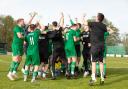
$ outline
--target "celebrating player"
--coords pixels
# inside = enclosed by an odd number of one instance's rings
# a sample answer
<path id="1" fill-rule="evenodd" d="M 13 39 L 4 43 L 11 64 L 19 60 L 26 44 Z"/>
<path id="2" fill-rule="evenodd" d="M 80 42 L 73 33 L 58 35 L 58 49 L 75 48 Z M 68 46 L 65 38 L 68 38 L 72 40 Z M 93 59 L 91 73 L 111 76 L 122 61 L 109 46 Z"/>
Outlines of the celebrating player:
<path id="1" fill-rule="evenodd" d="M 22 59 L 23 51 L 24 36 L 24 32 L 23 28 L 24 24 L 24 19 L 21 18 L 17 20 L 17 25 L 14 27 L 13 32 L 14 33 L 12 45 L 12 54 L 13 58 L 12 56 L 12 62 L 10 66 L 9 72 L 7 76 L 10 80 L 13 80 L 18 77 L 16 74 L 17 73 L 17 69 Z"/>
<path id="2" fill-rule="evenodd" d="M 39 24 L 37 26 L 33 24 L 32 23 L 29 27 L 29 30 L 30 32 L 25 39 L 26 43 L 28 44 L 27 53 L 25 64 L 24 80 L 25 81 L 27 81 L 27 77 L 29 73 L 29 66 L 32 64 L 34 67 L 34 69 L 31 82 L 35 82 L 37 74 L 38 74 L 38 70 L 40 63 L 39 50 L 38 43 L 39 35 L 43 32 L 39 30 L 41 29 L 41 28 Z M 35 28 L 38 27 L 39 26 L 39 28 Z"/>
<path id="3" fill-rule="evenodd" d="M 67 62 L 65 54 L 64 45 L 63 35 L 62 34 L 64 22 L 64 17 L 63 13 L 61 13 L 61 17 L 59 25 L 56 21 L 52 22 L 53 29 L 52 27 L 52 30 L 54 31 L 51 31 L 47 34 L 49 34 L 49 38 L 52 40 L 53 46 L 53 51 L 52 56 L 50 60 L 50 64 L 52 68 L 52 80 L 55 80 L 56 79 L 55 72 L 55 61 L 56 61 L 58 57 L 62 60 L 63 60 L 66 66 L 67 66 Z"/>
<path id="4" fill-rule="evenodd" d="M 91 64 L 90 66 L 91 61 L 90 56 L 90 50 L 91 46 L 90 41 L 90 32 L 88 27 L 86 26 L 85 25 L 84 30 L 81 34 L 81 37 L 83 48 L 82 52 L 84 61 L 83 60 L 84 72 L 85 70 L 83 78 L 84 77 L 86 77 L 90 72 L 90 68 Z"/>
<path id="5" fill-rule="evenodd" d="M 75 43 L 75 47 L 77 55 L 76 65 L 75 70 L 77 74 L 79 71 L 78 65 L 79 65 L 81 55 L 80 42 L 80 38 L 81 30 L 80 32 L 81 26 L 80 22 L 79 24 L 78 22 L 78 18 L 75 18 L 76 23 L 77 25 L 77 29 L 75 30 L 76 34 L 77 41 Z M 75 24 L 71 18 L 69 15 L 69 17 L 71 25 Z"/>
<path id="6" fill-rule="evenodd" d="M 40 62 L 41 62 L 38 74 L 40 77 L 42 75 L 43 78 L 46 78 L 46 73 L 48 69 L 48 65 L 49 51 L 48 53 L 49 47 L 49 41 L 47 33 L 48 32 L 48 28 L 46 25 L 44 31 L 45 33 L 44 34 L 40 34 L 38 43 L 39 45 L 39 50 Z"/>
<path id="7" fill-rule="evenodd" d="M 75 77 L 73 78 L 77 77 L 75 75 L 75 68 L 76 64 L 77 56 L 75 48 L 75 42 L 77 41 L 76 37 L 76 33 L 75 30 L 77 29 L 77 25 L 75 24 L 73 24 L 70 28 L 65 34 L 65 48 L 66 56 L 68 60 L 68 72 L 72 71 L 70 72 L 72 73 L 67 73 L 70 74 L 66 76 L 70 78 L 70 76 Z"/>
<path id="8" fill-rule="evenodd" d="M 96 81 L 96 62 L 99 62 L 100 64 L 100 73 L 101 77 L 100 84 L 104 84 L 104 71 L 103 67 L 104 69 L 103 60 L 104 46 L 104 33 L 108 31 L 107 30 L 106 25 L 101 22 L 104 20 L 104 15 L 102 13 L 98 13 L 97 17 L 96 15 L 96 20 L 93 22 L 86 22 L 85 20 L 85 25 L 88 25 L 89 26 L 91 30 L 90 31 L 90 36 L 91 50 L 92 64 L 92 72 L 91 79 L 89 83 L 91 85 L 93 85 Z"/>

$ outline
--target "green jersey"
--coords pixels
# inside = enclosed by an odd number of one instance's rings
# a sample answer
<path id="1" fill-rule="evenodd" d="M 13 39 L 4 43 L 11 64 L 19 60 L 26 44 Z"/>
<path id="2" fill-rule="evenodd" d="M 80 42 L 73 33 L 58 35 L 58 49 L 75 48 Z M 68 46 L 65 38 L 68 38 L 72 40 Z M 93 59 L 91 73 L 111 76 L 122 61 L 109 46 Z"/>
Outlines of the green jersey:
<path id="1" fill-rule="evenodd" d="M 77 29 L 76 32 L 76 37 L 79 38 L 80 38 L 81 31 L 79 30 L 81 29 Z M 80 40 L 76 42 L 75 41 L 75 45 L 80 45 Z M 72 19 L 70 21 L 71 25 L 75 24 Z"/>
<path id="2" fill-rule="evenodd" d="M 106 44 L 106 40 L 109 35 L 109 32 L 105 32 L 104 35 L 105 44 Z"/>
<path id="3" fill-rule="evenodd" d="M 71 48 L 75 46 L 74 41 L 74 36 L 76 36 L 76 32 L 74 30 L 70 29 L 65 35 L 65 48 L 71 49 L 73 49 Z"/>
<path id="4" fill-rule="evenodd" d="M 106 40 L 109 35 L 109 32 L 105 32 L 104 35 L 105 44 L 104 45 L 104 58 L 106 58 L 107 51 L 107 47 Z"/>
<path id="5" fill-rule="evenodd" d="M 24 37 L 24 32 L 23 28 L 17 25 L 16 25 L 13 30 L 13 35 L 14 33 L 13 40 L 13 44 L 14 44 L 18 45 L 16 44 L 23 45 L 24 39 L 23 38 L 19 38 L 17 34 L 17 33 L 21 33 Z"/>
<path id="6" fill-rule="evenodd" d="M 37 29 L 34 31 L 29 33 L 25 39 L 26 43 L 27 41 L 28 46 L 27 51 L 27 55 L 32 55 L 34 53 L 38 53 L 39 49 L 38 48 L 38 41 L 40 33 L 41 33 L 39 29 Z"/>

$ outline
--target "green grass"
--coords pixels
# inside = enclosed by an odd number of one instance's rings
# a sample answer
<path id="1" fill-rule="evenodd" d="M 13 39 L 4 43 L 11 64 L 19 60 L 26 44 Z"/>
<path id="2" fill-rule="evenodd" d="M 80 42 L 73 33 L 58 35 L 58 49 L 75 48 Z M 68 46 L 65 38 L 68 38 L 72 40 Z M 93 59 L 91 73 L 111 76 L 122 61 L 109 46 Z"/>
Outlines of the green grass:
<path id="1" fill-rule="evenodd" d="M 18 80 L 14 81 L 9 81 L 6 76 L 8 71 L 9 65 L 11 60 L 11 56 L 4 55 L 0 55 L 0 89 L 127 89 L 128 87 L 128 60 L 125 58 L 108 58 L 107 61 L 107 77 L 105 81 L 105 84 L 102 86 L 99 85 L 99 77 L 95 86 L 89 86 L 88 83 L 90 76 L 89 76 L 86 78 L 84 78 L 80 77 L 79 79 L 75 80 L 68 80 L 63 77 L 59 77 L 57 80 L 53 81 L 49 79 L 45 80 L 38 80 L 38 82 L 34 84 L 30 83 L 30 81 L 26 82 L 23 81 L 23 76 L 21 72 L 20 71 L 22 64 L 23 63 L 21 63 L 18 74 L 19 78 Z M 23 59 L 24 61 L 24 58 Z"/>

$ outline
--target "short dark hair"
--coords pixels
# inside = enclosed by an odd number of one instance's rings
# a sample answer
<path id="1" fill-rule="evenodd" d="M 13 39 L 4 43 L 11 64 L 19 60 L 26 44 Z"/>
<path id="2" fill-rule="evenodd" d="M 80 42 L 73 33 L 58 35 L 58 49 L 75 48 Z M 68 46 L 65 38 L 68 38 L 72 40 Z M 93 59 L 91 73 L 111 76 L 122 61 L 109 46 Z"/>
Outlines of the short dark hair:
<path id="1" fill-rule="evenodd" d="M 30 24 L 29 26 L 31 30 L 34 30 L 36 27 L 36 25 L 34 24 Z"/>
<path id="2" fill-rule="evenodd" d="M 81 27 L 81 23 L 77 23 L 77 24 L 79 27 L 80 29 Z"/>
<path id="3" fill-rule="evenodd" d="M 45 26 L 45 30 L 49 29 L 48 28 L 48 26 Z"/>
<path id="4" fill-rule="evenodd" d="M 103 13 L 99 13 L 98 12 L 97 17 L 100 23 L 101 22 L 104 20 L 104 14 Z"/>
<path id="5" fill-rule="evenodd" d="M 57 21 L 53 21 L 52 24 L 53 26 L 57 27 L 58 24 Z"/>

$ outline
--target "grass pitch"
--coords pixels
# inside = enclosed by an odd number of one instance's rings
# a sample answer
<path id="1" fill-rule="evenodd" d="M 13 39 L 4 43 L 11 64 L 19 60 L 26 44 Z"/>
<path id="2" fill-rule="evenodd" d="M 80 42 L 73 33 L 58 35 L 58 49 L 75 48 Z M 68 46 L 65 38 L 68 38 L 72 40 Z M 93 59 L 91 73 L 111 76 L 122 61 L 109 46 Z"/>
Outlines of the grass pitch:
<path id="1" fill-rule="evenodd" d="M 106 62 L 107 64 L 107 78 L 105 80 L 105 84 L 102 86 L 99 85 L 99 77 L 95 86 L 89 86 L 88 83 L 89 79 L 90 81 L 90 76 L 89 76 L 86 78 L 82 78 L 82 76 L 75 80 L 68 80 L 64 77 L 58 77 L 57 80 L 52 80 L 48 79 L 44 80 L 39 79 L 37 82 L 38 83 L 31 83 L 30 81 L 26 82 L 23 81 L 23 75 L 20 70 L 22 70 L 21 69 L 23 62 L 21 63 L 19 68 L 18 71 L 18 76 L 19 76 L 18 80 L 14 81 L 11 81 L 6 77 L 11 60 L 11 56 L 4 55 L 0 55 L 0 89 L 128 89 L 128 58 L 107 58 Z M 24 58 L 23 59 L 24 61 Z"/>

